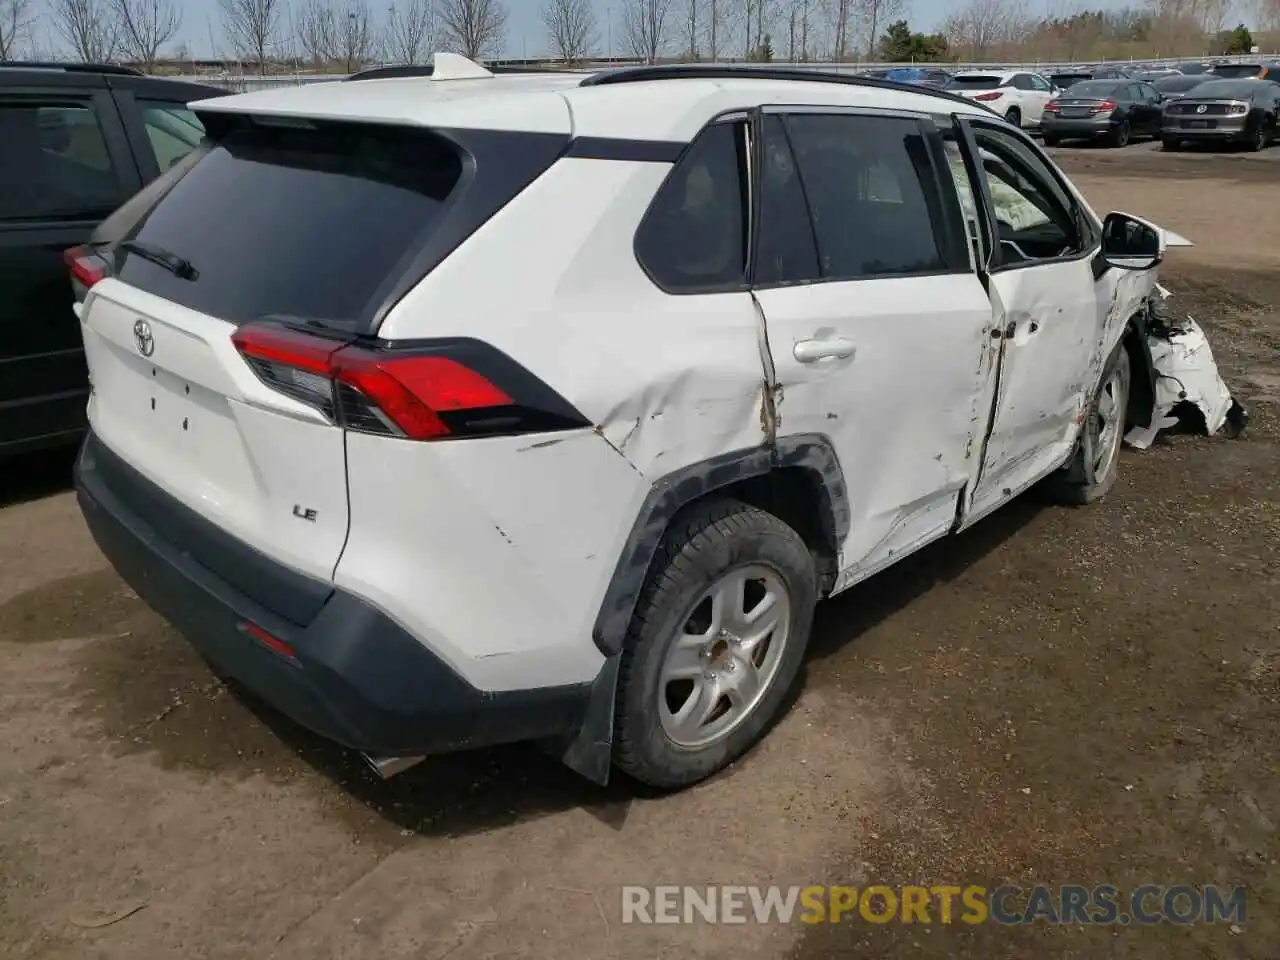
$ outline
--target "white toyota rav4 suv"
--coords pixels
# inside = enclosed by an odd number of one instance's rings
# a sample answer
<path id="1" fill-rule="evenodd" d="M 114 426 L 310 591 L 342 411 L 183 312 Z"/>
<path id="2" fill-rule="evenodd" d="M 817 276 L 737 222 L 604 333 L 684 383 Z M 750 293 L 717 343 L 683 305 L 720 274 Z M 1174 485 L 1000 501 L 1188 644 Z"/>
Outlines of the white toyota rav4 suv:
<path id="1" fill-rule="evenodd" d="M 181 630 L 215 668 L 316 732 L 363 752 L 385 775 L 430 752 L 532 740 L 600 783 L 613 765 L 648 783 L 673 789 L 706 778 L 744 752 L 776 717 L 803 661 L 816 602 L 973 523 L 1039 481 L 1068 501 L 1086 503 L 1112 485 L 1124 425 L 1150 421 L 1152 384 L 1139 323 L 1166 241 L 1160 229 L 1121 213 L 1101 222 L 1057 167 L 1016 127 L 958 96 L 872 80 L 763 68 L 651 67 L 592 74 L 495 76 L 466 60 L 440 55 L 434 76 L 331 83 L 195 103 L 208 134 L 204 146 L 113 218 L 118 236 L 68 253 L 91 374 L 90 431 L 77 465 L 78 500 L 98 544 L 129 585 Z"/>

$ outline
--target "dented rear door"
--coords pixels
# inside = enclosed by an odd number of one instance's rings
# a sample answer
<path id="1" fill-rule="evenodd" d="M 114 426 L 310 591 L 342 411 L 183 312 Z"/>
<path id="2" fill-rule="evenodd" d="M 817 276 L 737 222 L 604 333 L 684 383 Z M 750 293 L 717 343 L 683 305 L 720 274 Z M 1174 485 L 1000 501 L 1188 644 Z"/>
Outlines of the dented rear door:
<path id="1" fill-rule="evenodd" d="M 790 110 L 783 114 L 766 112 L 761 121 L 760 217 L 753 288 L 766 324 L 778 436 L 824 434 L 836 449 L 847 483 L 852 528 L 841 550 L 840 589 L 950 529 L 976 457 L 988 409 L 978 406 L 989 347 L 990 305 L 969 256 L 959 213 L 934 162 L 929 140 L 937 135 L 930 122 L 915 116 L 864 111 Z"/>

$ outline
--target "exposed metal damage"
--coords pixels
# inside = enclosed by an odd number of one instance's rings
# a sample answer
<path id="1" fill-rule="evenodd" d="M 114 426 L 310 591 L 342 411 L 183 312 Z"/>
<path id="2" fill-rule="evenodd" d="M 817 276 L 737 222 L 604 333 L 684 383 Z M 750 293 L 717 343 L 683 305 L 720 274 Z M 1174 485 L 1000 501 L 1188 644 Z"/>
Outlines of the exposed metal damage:
<path id="1" fill-rule="evenodd" d="M 1212 436 L 1219 433 L 1234 438 L 1244 430 L 1248 419 L 1247 411 L 1233 396 L 1220 375 L 1207 338 L 1199 324 L 1190 315 L 1180 319 L 1168 312 L 1164 305 L 1172 295 L 1166 288 L 1156 283 L 1154 294 L 1144 303 L 1146 340 L 1154 374 L 1154 402 L 1149 426 L 1135 426 L 1124 438 L 1127 444 L 1137 449 L 1147 449 L 1161 431 L 1174 430 Z"/>

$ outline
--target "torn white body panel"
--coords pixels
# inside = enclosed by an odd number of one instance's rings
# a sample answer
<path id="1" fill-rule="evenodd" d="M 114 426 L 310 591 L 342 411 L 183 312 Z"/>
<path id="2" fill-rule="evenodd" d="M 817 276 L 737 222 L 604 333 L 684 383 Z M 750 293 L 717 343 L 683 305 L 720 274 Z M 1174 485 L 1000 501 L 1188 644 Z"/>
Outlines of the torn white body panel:
<path id="1" fill-rule="evenodd" d="M 1125 437 L 1126 442 L 1140 450 L 1150 446 L 1159 431 L 1176 425 L 1181 421 L 1171 413 L 1181 404 L 1189 403 L 1195 406 L 1204 417 L 1204 427 L 1208 435 L 1217 434 L 1225 424 L 1233 402 L 1230 391 L 1220 376 L 1207 338 L 1202 328 L 1191 317 L 1177 323 L 1175 328 L 1149 334 L 1147 341 L 1156 375 L 1154 408 L 1150 426 L 1135 428 Z"/>

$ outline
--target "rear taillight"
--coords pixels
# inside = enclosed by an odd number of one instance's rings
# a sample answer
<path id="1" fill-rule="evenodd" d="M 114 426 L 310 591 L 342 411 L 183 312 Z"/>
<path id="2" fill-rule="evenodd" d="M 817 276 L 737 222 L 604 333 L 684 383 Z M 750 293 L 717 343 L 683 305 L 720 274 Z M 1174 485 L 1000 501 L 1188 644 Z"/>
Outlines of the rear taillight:
<path id="1" fill-rule="evenodd" d="M 1099 103 L 1091 108 L 1091 113 L 1103 113 L 1112 112 L 1117 109 L 1117 103 L 1111 100 L 1107 100 Z"/>
<path id="2" fill-rule="evenodd" d="M 320 410 L 331 422 L 353 431 L 418 440 L 527 432 L 586 426 L 588 422 L 556 394 L 498 351 L 471 340 L 441 341 L 419 349 L 406 349 L 328 339 L 281 326 L 250 324 L 232 334 L 234 345 L 260 380 L 273 389 Z M 477 367 L 491 367 L 520 385 L 523 395 L 518 398 Z"/>
<path id="3" fill-rule="evenodd" d="M 975 101 L 989 102 L 998 100 L 1004 95 L 1000 90 L 987 93 L 979 94 L 974 97 Z"/>
<path id="4" fill-rule="evenodd" d="M 1049 101 L 1045 103 L 1043 110 L 1046 112 L 1058 112 L 1059 108 L 1059 104 L 1054 101 Z"/>
<path id="5" fill-rule="evenodd" d="M 64 262 L 68 266 L 76 301 L 81 303 L 91 287 L 111 275 L 111 261 L 88 246 L 78 246 L 66 250 L 63 255 Z"/>

